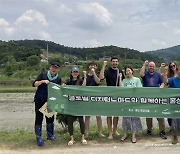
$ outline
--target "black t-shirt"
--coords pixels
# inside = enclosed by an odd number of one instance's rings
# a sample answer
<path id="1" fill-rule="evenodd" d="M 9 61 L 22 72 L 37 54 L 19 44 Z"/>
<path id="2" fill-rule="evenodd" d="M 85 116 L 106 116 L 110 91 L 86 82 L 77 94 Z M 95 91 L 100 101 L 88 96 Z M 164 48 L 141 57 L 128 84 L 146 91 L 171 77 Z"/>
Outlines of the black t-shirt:
<path id="1" fill-rule="evenodd" d="M 35 94 L 34 99 L 35 102 L 43 103 L 47 102 L 48 92 L 48 88 L 47 84 L 43 83 L 40 85 L 39 85 Z M 45 80 L 49 80 L 47 76 L 47 72 L 43 72 L 45 73 L 41 73 L 37 78 L 32 84 L 34 87 L 34 83 L 37 81 Z M 55 78 L 57 79 L 50 81 L 57 84 L 61 84 L 61 78 L 59 77 Z"/>
<path id="2" fill-rule="evenodd" d="M 94 79 L 94 75 L 89 75 L 88 73 L 86 81 L 86 86 L 98 86 L 99 84 L 98 85 Z"/>
<path id="3" fill-rule="evenodd" d="M 119 69 L 115 70 L 111 68 L 110 68 L 106 70 L 105 69 L 104 75 L 106 79 L 106 82 L 107 86 L 119 86 L 119 77 L 118 73 L 122 73 L 122 80 L 125 78 L 123 73 L 122 70 Z M 117 78 L 118 76 L 118 80 Z"/>
<path id="4" fill-rule="evenodd" d="M 66 80 L 65 84 L 68 85 L 82 85 L 83 81 L 82 79 L 77 80 L 73 80 L 67 79 L 69 80 Z"/>

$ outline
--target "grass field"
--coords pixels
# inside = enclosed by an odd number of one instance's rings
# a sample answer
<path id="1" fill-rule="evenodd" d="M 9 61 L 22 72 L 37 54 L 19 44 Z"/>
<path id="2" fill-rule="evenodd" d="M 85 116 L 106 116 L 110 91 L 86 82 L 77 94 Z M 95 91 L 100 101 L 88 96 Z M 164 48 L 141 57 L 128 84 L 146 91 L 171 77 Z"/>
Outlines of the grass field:
<path id="1" fill-rule="evenodd" d="M 7 147 L 10 149 L 36 149 L 40 148 L 36 145 L 35 137 L 35 135 L 33 132 L 29 132 L 24 130 L 17 130 L 15 131 L 8 132 L 4 131 L 0 131 L 0 147 Z M 70 138 L 68 132 L 62 129 L 56 128 L 55 135 L 59 139 L 57 142 L 53 142 L 46 139 L 46 131 L 43 131 L 42 137 L 45 142 L 46 146 L 44 147 L 48 148 L 57 147 L 60 145 L 62 145 L 66 146 Z M 113 141 L 106 138 L 99 138 L 97 131 L 97 127 L 96 125 L 92 125 L 90 129 L 91 131 L 89 135 L 86 139 L 89 141 L 93 142 L 94 144 L 99 143 L 107 143 L 112 142 L 116 143 L 120 142 L 120 138 L 122 135 L 122 129 L 120 129 L 118 130 L 121 135 L 119 136 L 115 136 Z M 80 143 L 81 139 L 80 131 L 79 128 L 79 124 L 74 131 L 74 133 L 75 141 Z M 143 131 L 137 134 L 138 139 L 149 139 L 146 135 L 146 130 Z M 153 131 L 153 135 L 154 134 L 152 138 L 159 138 L 158 131 L 158 129 L 154 129 Z M 103 127 L 103 133 L 107 136 L 108 136 L 108 132 L 107 127 Z M 167 133 L 168 136 L 170 136 L 170 133 Z M 169 132 L 168 128 L 166 131 Z M 131 136 L 131 134 L 127 134 L 130 136 Z"/>

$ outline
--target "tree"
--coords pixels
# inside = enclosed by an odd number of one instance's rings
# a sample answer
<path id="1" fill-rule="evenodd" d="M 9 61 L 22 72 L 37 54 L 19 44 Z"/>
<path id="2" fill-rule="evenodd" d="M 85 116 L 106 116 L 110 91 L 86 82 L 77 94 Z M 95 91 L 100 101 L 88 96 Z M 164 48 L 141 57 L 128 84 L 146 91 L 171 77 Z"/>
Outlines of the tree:
<path id="1" fill-rule="evenodd" d="M 40 58 L 38 56 L 34 55 L 30 56 L 27 58 L 27 66 L 36 66 L 40 64 Z"/>

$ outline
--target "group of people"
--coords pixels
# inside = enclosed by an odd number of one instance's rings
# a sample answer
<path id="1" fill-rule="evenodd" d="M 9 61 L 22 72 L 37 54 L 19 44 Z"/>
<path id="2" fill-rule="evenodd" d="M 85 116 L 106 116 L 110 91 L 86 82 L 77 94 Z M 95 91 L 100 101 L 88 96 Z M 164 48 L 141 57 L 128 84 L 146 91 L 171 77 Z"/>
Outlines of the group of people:
<path id="1" fill-rule="evenodd" d="M 44 146 L 44 143 L 41 137 L 42 132 L 42 128 L 43 114 L 39 110 L 47 101 L 47 83 L 51 82 L 62 85 L 62 86 L 67 85 L 90 86 L 98 86 L 102 80 L 106 79 L 106 85 L 109 86 L 135 87 L 155 87 L 164 88 L 168 82 L 168 87 L 175 88 L 180 88 L 180 68 L 173 62 L 169 63 L 168 70 L 163 63 L 161 66 L 162 71 L 163 69 L 163 73 L 161 74 L 155 71 L 156 67 L 154 62 L 145 61 L 140 71 L 140 77 L 142 78 L 142 82 L 138 77 L 134 77 L 134 72 L 133 68 L 129 67 L 125 68 L 124 72 L 118 68 L 119 61 L 118 57 L 111 57 L 111 66 L 106 70 L 107 62 L 108 61 L 104 61 L 99 76 L 96 72 L 97 67 L 97 63 L 93 61 L 89 63 L 88 68 L 88 73 L 85 71 L 83 71 L 83 76 L 84 77 L 80 78 L 80 72 L 79 68 L 75 67 L 71 68 L 70 77 L 65 83 L 61 84 L 61 78 L 57 75 L 61 65 L 57 62 L 53 62 L 47 72 L 41 73 L 33 83 L 33 86 L 38 87 L 34 98 L 35 106 L 35 127 L 36 141 L 38 146 Z M 75 141 L 73 134 L 73 122 L 78 120 L 80 126 L 80 130 L 82 135 L 81 142 L 83 144 L 87 144 L 85 137 L 89 135 L 90 123 L 90 116 L 85 116 L 85 122 L 83 116 L 68 115 L 68 131 L 70 135 L 70 139 L 67 145 L 73 145 Z M 123 135 L 120 140 L 123 142 L 127 139 L 127 132 L 132 132 L 132 136 L 131 140 L 133 144 L 137 142 L 136 133 L 142 130 L 142 126 L 140 118 L 134 117 L 123 117 L 122 121 Z M 107 117 L 108 135 L 108 139 L 112 139 L 115 135 L 119 136 L 118 129 L 118 121 L 119 117 L 113 116 L 115 117 Z M 170 125 L 173 136 L 172 144 L 176 144 L 178 142 L 177 133 L 178 128 L 180 128 L 180 119 L 168 119 Z M 47 131 L 47 139 L 52 140 L 58 140 L 54 135 L 54 115 L 50 118 L 46 117 Z M 164 118 L 157 118 L 159 125 L 159 134 L 162 139 L 167 139 L 165 131 L 165 123 Z M 96 116 L 99 136 L 104 138 L 105 136 L 102 132 L 102 121 L 101 116 Z M 152 118 L 146 118 L 147 130 L 147 136 L 152 136 Z"/>

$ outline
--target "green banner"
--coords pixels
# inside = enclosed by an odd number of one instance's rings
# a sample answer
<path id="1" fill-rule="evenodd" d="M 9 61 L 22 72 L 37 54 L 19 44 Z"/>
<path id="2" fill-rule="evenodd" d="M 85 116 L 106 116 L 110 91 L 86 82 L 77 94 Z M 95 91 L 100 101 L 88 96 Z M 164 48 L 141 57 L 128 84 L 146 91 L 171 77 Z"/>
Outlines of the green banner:
<path id="1" fill-rule="evenodd" d="M 65 86 L 63 87 L 59 85 L 52 83 L 48 83 L 48 111 L 51 112 L 55 111 L 63 114 L 78 115 L 87 115 L 116 116 L 139 117 L 155 117 L 176 118 L 180 118 L 180 88 L 147 88 L 143 87 L 139 88 L 114 87 L 100 86 L 89 86 L 85 87 L 81 86 Z"/>

